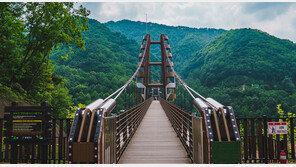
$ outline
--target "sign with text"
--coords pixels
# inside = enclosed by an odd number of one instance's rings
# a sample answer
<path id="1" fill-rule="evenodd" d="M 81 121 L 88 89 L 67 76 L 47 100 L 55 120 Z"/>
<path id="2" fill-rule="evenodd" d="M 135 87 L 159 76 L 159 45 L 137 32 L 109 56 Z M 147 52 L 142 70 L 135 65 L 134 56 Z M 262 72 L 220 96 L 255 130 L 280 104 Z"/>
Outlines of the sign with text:
<path id="1" fill-rule="evenodd" d="M 34 142 L 38 142 L 43 141 L 48 133 L 50 114 L 49 116 L 49 112 L 53 109 L 49 106 L 45 106 L 47 105 L 41 106 L 18 106 L 16 102 L 15 105 L 10 106 L 5 108 L 7 124 L 6 128 L 7 130 L 7 140 L 15 142 L 19 141 Z"/>
<path id="2" fill-rule="evenodd" d="M 287 134 L 287 122 L 268 122 L 268 134 Z"/>
<path id="3" fill-rule="evenodd" d="M 36 135 L 41 135 L 42 133 L 42 112 L 32 112 L 28 111 L 22 112 L 18 111 L 20 112 L 13 112 L 12 128 L 12 135 L 15 136 Z"/>
<path id="4" fill-rule="evenodd" d="M 11 147 L 10 159 L 10 163 L 14 164 L 18 163 L 21 158 L 19 153 L 21 153 L 23 146 L 30 146 L 34 148 L 32 144 L 38 144 L 38 150 L 41 150 L 38 154 L 42 160 L 41 163 L 46 163 L 48 155 L 48 144 L 50 141 L 51 136 L 52 138 L 50 129 L 52 120 L 50 113 L 53 107 L 49 106 L 47 102 L 42 102 L 40 106 L 18 106 L 18 102 L 13 102 L 11 106 L 6 106 L 4 112 L 5 110 L 4 117 L 5 121 L 6 121 L 4 125 L 5 129 L 4 133 L 6 137 L 5 137 L 4 141 L 6 145 Z M 34 149 L 27 149 L 25 154 L 33 158 L 31 160 L 33 164 L 33 160 L 36 155 Z"/>

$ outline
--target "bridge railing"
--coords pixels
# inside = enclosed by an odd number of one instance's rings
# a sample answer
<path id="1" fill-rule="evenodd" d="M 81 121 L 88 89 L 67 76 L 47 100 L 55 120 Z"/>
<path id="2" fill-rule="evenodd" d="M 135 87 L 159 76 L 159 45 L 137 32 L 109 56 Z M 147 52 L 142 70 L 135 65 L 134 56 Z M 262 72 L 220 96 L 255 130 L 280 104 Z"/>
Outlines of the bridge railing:
<path id="1" fill-rule="evenodd" d="M 118 114 L 113 115 L 109 117 L 104 117 L 104 123 L 103 128 L 104 134 L 103 136 L 104 140 L 103 145 L 104 159 L 102 163 L 108 164 L 117 163 L 131 139 L 135 133 L 142 120 L 146 113 L 153 99 L 154 98 L 150 98 L 128 110 L 122 112 Z"/>
<path id="2" fill-rule="evenodd" d="M 98 99 L 85 107 L 86 108 L 77 108 L 73 121 L 69 137 L 69 163 L 95 163 L 99 164 L 116 162 L 119 157 L 130 139 L 128 135 L 132 136 L 136 127 L 138 126 L 140 117 L 142 112 L 138 113 L 133 113 L 133 111 L 137 112 L 139 108 L 145 111 L 150 100 L 140 94 L 133 94 L 132 87 L 138 86 L 137 79 L 138 73 L 143 66 L 144 58 L 149 52 L 149 47 L 148 47 L 150 38 L 147 34 L 143 39 L 140 51 L 140 54 L 137 69 L 127 82 L 121 87 L 104 99 Z M 110 114 L 117 115 L 119 120 L 109 119 Z M 133 96 L 137 97 L 139 95 L 143 98 L 136 98 L 131 100 Z M 130 126 L 128 121 L 132 121 L 136 121 Z M 114 146 L 118 146 L 118 150 L 113 150 Z M 127 110 L 129 108 L 134 105 L 137 107 Z M 120 136 L 116 141 L 114 136 Z M 137 106 L 138 101 L 143 103 Z M 115 134 L 115 132 L 119 129 L 119 133 Z M 104 125 L 109 128 L 104 129 Z M 111 148 L 108 150 L 103 150 L 106 148 Z M 130 120 L 126 120 L 131 117 L 133 118 Z M 120 124 L 119 128 L 117 127 L 118 123 Z M 116 144 L 110 138 L 114 139 Z M 116 130 L 112 128 L 116 126 Z M 107 124 L 113 124 L 112 126 Z M 105 136 L 105 134 L 110 136 Z"/>
<path id="3" fill-rule="evenodd" d="M 295 117 L 278 117 L 270 118 L 266 117 L 248 118 L 237 118 L 237 123 L 239 128 L 241 139 L 241 159 L 243 163 L 276 163 L 280 162 L 280 153 L 284 150 L 287 156 L 287 160 L 291 162 L 296 160 L 295 159 Z M 268 122 L 287 122 L 287 134 L 268 134 Z"/>
<path id="4" fill-rule="evenodd" d="M 162 98 L 159 98 L 159 100 L 176 133 L 183 145 L 185 149 L 188 154 L 188 156 L 192 161 L 194 163 L 203 163 L 203 153 L 199 150 L 203 150 L 203 140 L 202 135 L 203 137 L 202 124 L 202 119 L 192 115 L 176 106 L 175 104 L 170 103 Z"/>

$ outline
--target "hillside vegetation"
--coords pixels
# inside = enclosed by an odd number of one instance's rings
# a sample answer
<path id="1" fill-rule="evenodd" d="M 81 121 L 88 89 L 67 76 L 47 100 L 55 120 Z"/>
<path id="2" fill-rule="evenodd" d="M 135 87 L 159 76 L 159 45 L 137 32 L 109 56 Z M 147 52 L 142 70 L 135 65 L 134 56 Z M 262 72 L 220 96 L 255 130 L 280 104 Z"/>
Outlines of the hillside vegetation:
<path id="1" fill-rule="evenodd" d="M 186 64 L 188 64 L 190 59 L 201 49 L 209 42 L 216 37 L 226 32 L 227 31 L 222 29 L 202 28 L 192 28 L 181 26 L 170 26 L 153 23 L 147 23 L 147 29 L 149 34 L 150 34 L 153 41 L 160 41 L 160 35 L 164 34 L 168 36 L 174 57 L 174 61 L 175 67 L 177 71 L 181 70 Z M 144 35 L 146 35 L 146 23 L 137 21 L 138 22 L 127 20 L 116 21 L 118 22 L 111 21 L 104 24 L 111 29 L 110 30 L 115 32 L 119 32 L 123 34 L 130 39 L 135 39 L 139 43 L 141 42 Z M 151 48 L 151 61 L 160 60 L 160 47 L 156 47 L 152 45 Z"/>
<path id="2" fill-rule="evenodd" d="M 65 116 L 67 110 L 72 103 L 71 98 L 68 93 L 68 89 L 64 86 L 65 82 L 62 77 L 54 73 L 54 68 L 48 57 L 52 51 L 58 49 L 59 45 L 70 44 L 77 48 L 83 48 L 84 42 L 81 36 L 83 31 L 88 30 L 87 17 L 90 12 L 81 6 L 74 10 L 74 3 L 20 3 L 8 3 L 4 2 L 0 4 L 0 39 L 1 43 L 0 52 L 0 99 L 5 99 L 11 101 L 15 100 L 22 101 L 26 101 L 27 103 L 36 105 L 42 101 L 48 101 L 54 108 L 53 116 Z"/>
<path id="3" fill-rule="evenodd" d="M 296 113 L 296 97 L 295 92 L 296 72 L 296 45 L 290 41 L 280 39 L 258 30 L 248 29 L 238 29 L 236 30 L 231 30 L 212 41 L 195 55 L 190 64 L 183 70 L 182 74 L 193 87 L 206 96 L 212 96 L 224 104 L 232 105 L 239 115 L 250 116 L 259 116 L 263 114 L 276 116 L 276 105 L 281 103 L 284 111 Z"/>
<path id="4" fill-rule="evenodd" d="M 81 6 L 75 11 L 72 3 L 0 3 L 0 39 L 1 43 L 0 52 L 0 107 L 14 100 L 19 100 L 27 104 L 38 104 L 42 101 L 48 101 L 54 108 L 54 117 L 64 117 L 73 112 L 75 107 L 90 103 L 98 98 L 105 98 L 124 84 L 136 69 L 140 43 L 146 32 L 146 24 L 142 22 L 135 22 L 127 20 L 102 24 L 95 20 L 86 18 L 90 12 Z M 222 29 L 192 28 L 180 26 L 176 27 L 151 23 L 147 23 L 148 31 L 154 41 L 158 41 L 161 33 L 169 37 L 176 70 L 186 82 L 190 86 L 206 97 L 211 97 L 225 105 L 232 105 L 237 116 L 261 116 L 265 114 L 269 116 L 278 116 L 276 107 L 280 104 L 285 113 L 296 113 L 296 95 L 295 91 L 296 77 L 296 44 L 290 41 L 277 38 L 259 30 L 247 29 L 240 29 L 227 31 Z M 151 61 L 160 61 L 160 48 L 152 46 L 151 53 Z M 159 74 L 160 69 L 151 72 L 152 78 Z M 123 99 L 118 98 L 118 106 L 122 105 Z"/>
<path id="5" fill-rule="evenodd" d="M 128 39 L 122 34 L 112 32 L 104 25 L 95 20 L 88 19 L 89 12 L 81 6 L 74 10 L 73 3 L 43 3 L 0 3 L 0 37 L 1 41 L 0 56 L 0 71 L 2 75 L 0 77 L 0 102 L 4 104 L 17 100 L 29 104 L 37 105 L 42 101 L 48 101 L 50 105 L 54 108 L 53 116 L 58 117 L 65 117 L 73 112 L 76 106 L 86 105 L 99 98 L 104 98 L 123 85 L 133 73 L 136 70 L 139 47 L 137 43 L 133 40 Z"/>
<path id="6" fill-rule="evenodd" d="M 75 106 L 81 103 L 86 105 L 99 98 L 105 98 L 119 88 L 126 82 L 136 69 L 139 49 L 138 45 L 134 40 L 130 40 L 121 34 L 112 32 L 104 25 L 97 21 L 90 18 L 89 23 L 89 30 L 85 31 L 82 38 L 85 40 L 85 50 L 82 51 L 67 45 L 52 53 L 50 58 L 55 63 L 55 72 L 59 75 L 63 76 L 67 81 L 65 84 L 69 91 Z"/>

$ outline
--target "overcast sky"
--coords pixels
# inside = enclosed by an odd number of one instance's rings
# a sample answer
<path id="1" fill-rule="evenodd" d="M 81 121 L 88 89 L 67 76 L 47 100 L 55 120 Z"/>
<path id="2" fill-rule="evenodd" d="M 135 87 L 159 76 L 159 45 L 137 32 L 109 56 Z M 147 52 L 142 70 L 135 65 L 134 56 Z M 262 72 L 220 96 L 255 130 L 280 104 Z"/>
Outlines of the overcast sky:
<path id="1" fill-rule="evenodd" d="M 238 3 L 218 2 L 214 3 L 200 2 L 172 3 L 154 3 L 150 2 L 142 3 L 138 2 L 128 3 L 87 2 L 89 3 L 80 3 L 92 12 L 89 18 L 93 18 L 101 22 L 106 22 L 111 20 L 116 21 L 124 19 L 127 19 L 135 21 L 145 21 L 145 15 L 148 14 L 148 22 L 152 22 L 157 23 L 176 26 L 180 25 L 198 28 L 221 28 L 229 30 L 229 29 L 242 28 L 252 28 L 259 29 L 277 37 L 294 41 L 296 44 L 296 3 L 270 3 L 256 2 L 248 3 L 244 2 Z"/>

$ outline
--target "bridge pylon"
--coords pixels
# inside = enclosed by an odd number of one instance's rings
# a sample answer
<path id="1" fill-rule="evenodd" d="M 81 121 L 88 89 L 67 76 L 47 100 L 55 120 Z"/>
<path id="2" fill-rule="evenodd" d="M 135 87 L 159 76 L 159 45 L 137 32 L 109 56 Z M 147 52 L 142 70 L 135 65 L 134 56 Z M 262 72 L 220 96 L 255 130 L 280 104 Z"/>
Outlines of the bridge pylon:
<path id="1" fill-rule="evenodd" d="M 171 52 L 171 50 L 169 42 L 168 37 L 163 34 L 161 34 L 160 39 L 160 41 L 151 41 L 151 37 L 149 33 L 143 37 L 143 38 L 139 55 L 139 63 L 141 62 L 143 55 L 144 57 L 144 62 L 143 62 L 140 70 L 137 74 L 137 89 L 138 89 L 136 97 L 137 99 L 141 99 L 143 101 L 149 98 L 149 88 L 156 88 L 154 87 L 162 88 L 163 92 L 163 98 L 167 100 L 171 100 L 176 99 L 175 89 L 176 89 L 175 79 L 175 75 L 172 71 L 171 67 L 173 67 L 173 60 Z M 161 81 L 158 83 L 151 83 L 149 82 L 150 74 L 150 67 L 152 66 L 161 66 Z M 150 46 L 153 45 L 160 45 L 161 51 L 161 62 L 151 62 L 150 59 Z"/>

